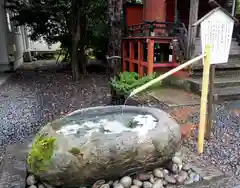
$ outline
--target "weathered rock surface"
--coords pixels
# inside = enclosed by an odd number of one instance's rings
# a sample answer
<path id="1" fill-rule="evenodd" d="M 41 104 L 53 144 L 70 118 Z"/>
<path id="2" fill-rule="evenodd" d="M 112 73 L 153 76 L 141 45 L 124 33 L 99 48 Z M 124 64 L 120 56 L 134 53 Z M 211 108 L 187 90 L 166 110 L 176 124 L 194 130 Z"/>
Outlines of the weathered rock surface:
<path id="1" fill-rule="evenodd" d="M 76 111 L 69 115 L 46 125 L 38 134 L 28 156 L 28 164 L 30 172 L 41 178 L 42 181 L 57 186 L 59 185 L 66 186 L 90 185 L 100 179 L 116 179 L 121 176 L 143 171 L 153 168 L 162 164 L 173 157 L 173 154 L 177 151 L 181 137 L 179 125 L 166 113 L 160 110 L 153 108 L 126 106 L 108 106 L 106 107 L 97 107 L 84 109 Z M 123 111 L 122 119 L 132 114 L 145 116 L 149 115 L 154 118 L 153 122 L 155 122 L 154 127 L 143 124 L 134 126 L 134 124 L 124 129 L 120 129 L 120 125 L 116 123 L 111 124 L 103 122 L 100 128 L 88 122 L 90 121 L 94 122 L 99 117 L 103 118 L 109 115 L 122 114 Z M 87 120 L 88 124 L 84 124 Z"/>

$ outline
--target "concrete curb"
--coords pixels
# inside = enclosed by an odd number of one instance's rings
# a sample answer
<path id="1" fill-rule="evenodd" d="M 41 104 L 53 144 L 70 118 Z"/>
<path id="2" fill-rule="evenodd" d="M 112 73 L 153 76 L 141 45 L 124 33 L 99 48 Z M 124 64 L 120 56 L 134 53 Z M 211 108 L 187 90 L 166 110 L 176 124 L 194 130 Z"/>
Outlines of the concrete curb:
<path id="1" fill-rule="evenodd" d="M 11 76 L 10 72 L 9 74 L 3 73 L 1 74 L 0 75 L 0 88 Z"/>

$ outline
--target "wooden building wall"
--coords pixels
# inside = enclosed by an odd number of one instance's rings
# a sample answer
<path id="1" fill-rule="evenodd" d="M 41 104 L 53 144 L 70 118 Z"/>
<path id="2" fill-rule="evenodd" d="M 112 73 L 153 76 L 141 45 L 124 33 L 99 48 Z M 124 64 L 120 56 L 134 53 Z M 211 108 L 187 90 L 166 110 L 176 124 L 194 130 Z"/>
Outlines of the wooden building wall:
<path id="1" fill-rule="evenodd" d="M 166 17 L 166 9 L 165 0 L 146 0 L 144 3 L 144 20 L 151 21 L 158 20 L 156 21 L 162 22 L 160 21 L 165 21 Z"/>
<path id="2" fill-rule="evenodd" d="M 141 23 L 143 22 L 143 6 L 144 5 L 140 4 L 127 3 L 123 5 L 125 16 L 126 21 L 126 25 L 128 26 Z"/>
<path id="3" fill-rule="evenodd" d="M 189 24 L 189 20 L 190 4 L 190 0 L 178 0 L 177 8 L 178 10 L 179 15 L 179 20 L 185 24 L 187 26 Z M 200 18 L 207 14 L 210 11 L 214 8 L 209 4 L 209 0 L 199 0 L 199 5 L 198 18 Z M 228 9 L 232 9 L 226 6 L 229 4 L 226 2 L 229 0 L 216 0 L 216 2 L 220 4 L 223 7 Z"/>
<path id="4" fill-rule="evenodd" d="M 170 0 L 166 1 L 166 21 L 169 22 L 174 22 L 175 18 L 175 12 L 176 0 Z"/>

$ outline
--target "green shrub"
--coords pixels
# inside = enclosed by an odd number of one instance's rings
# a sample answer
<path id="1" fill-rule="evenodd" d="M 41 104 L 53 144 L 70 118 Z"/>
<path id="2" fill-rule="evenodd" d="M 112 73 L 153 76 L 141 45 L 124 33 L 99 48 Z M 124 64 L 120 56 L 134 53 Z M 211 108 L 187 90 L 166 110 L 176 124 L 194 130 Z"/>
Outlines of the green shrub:
<path id="1" fill-rule="evenodd" d="M 154 79 L 155 78 L 155 74 L 144 76 L 140 78 L 139 79 L 139 75 L 135 72 L 129 72 L 125 71 L 127 72 L 123 72 L 111 79 L 110 84 L 112 88 L 116 90 L 117 94 L 127 95 L 130 94 L 131 91 L 137 88 Z"/>

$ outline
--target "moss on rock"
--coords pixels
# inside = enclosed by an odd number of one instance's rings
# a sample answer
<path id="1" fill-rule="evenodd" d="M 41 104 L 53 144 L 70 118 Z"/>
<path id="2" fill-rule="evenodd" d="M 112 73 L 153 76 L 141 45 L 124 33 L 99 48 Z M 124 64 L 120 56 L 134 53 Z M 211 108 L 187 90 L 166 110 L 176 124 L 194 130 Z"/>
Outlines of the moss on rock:
<path id="1" fill-rule="evenodd" d="M 80 149 L 74 147 L 70 149 L 69 152 L 74 155 L 76 155 L 80 154 Z"/>
<path id="2" fill-rule="evenodd" d="M 46 171 L 51 163 L 51 159 L 55 148 L 56 147 L 55 142 L 56 142 L 56 138 L 41 135 L 36 137 L 31 149 L 28 155 L 27 161 L 30 172 L 31 171 L 36 174 Z"/>

